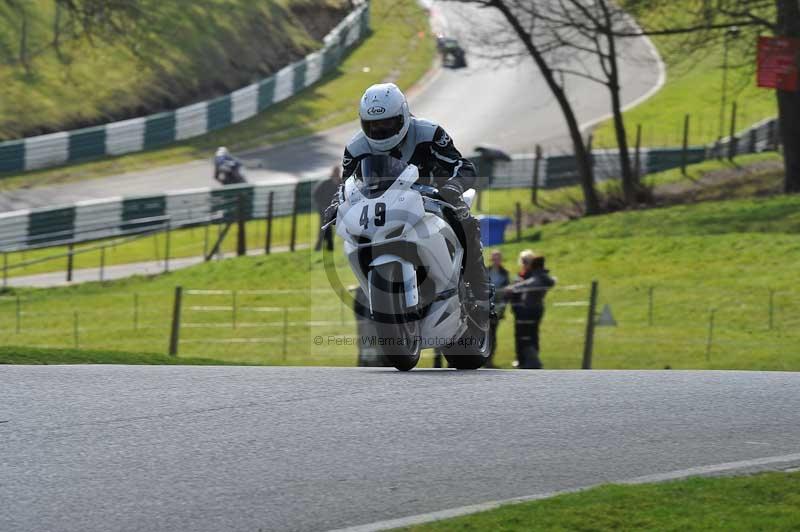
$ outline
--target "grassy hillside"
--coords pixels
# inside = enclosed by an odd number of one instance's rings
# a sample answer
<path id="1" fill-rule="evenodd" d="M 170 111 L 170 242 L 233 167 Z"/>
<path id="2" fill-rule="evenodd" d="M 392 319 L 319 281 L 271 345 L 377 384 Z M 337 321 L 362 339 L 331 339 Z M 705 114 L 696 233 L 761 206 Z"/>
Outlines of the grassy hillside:
<path id="1" fill-rule="evenodd" d="M 130 4 L 122 11 L 92 19 L 92 33 L 83 33 L 80 20 L 51 0 L 26 0 L 0 3 L 0 80 L 0 140 L 85 126 L 174 108 L 234 90 L 256 79 L 267 76 L 322 45 L 320 40 L 348 11 L 347 1 L 339 0 L 198 0 L 192 2 L 146 0 Z"/>
<path id="2" fill-rule="evenodd" d="M 543 327 L 542 357 L 547 368 L 573 368 L 580 367 L 589 283 L 594 279 L 600 282 L 600 305 L 609 304 L 619 326 L 597 329 L 595 368 L 699 368 L 800 370 L 796 347 L 800 341 L 800 300 L 796 285 L 796 265 L 800 259 L 800 197 L 777 197 L 720 201 L 622 213 L 551 224 L 525 233 L 525 241 L 501 246 L 511 270 L 519 250 L 531 247 L 544 252 L 560 286 L 548 296 L 548 308 Z M 0 342 L 6 345 L 103 349 L 164 354 L 167 347 L 174 286 L 180 285 L 188 289 L 184 302 L 182 355 L 245 363 L 353 365 L 356 347 L 348 343 L 355 330 L 350 310 L 330 287 L 319 252 L 301 251 L 264 257 L 253 257 L 208 264 L 151 279 L 136 278 L 104 284 L 91 284 L 62 289 L 10 291 L 0 297 Z M 513 359 L 513 325 L 508 318 L 501 323 L 497 362 L 508 367 Z M 345 287 L 354 281 L 340 253 L 335 254 L 336 269 Z M 709 346 L 709 320 L 714 310 L 714 329 Z M 79 336 L 74 333 L 77 312 Z"/>
<path id="3" fill-rule="evenodd" d="M 661 37 L 652 38 L 667 67 L 667 78 L 665 86 L 649 100 L 625 113 L 626 125 L 631 142 L 635 141 L 636 124 L 643 126 L 643 144 L 647 146 L 679 146 L 682 142 L 684 115 L 691 114 L 690 142 L 695 145 L 717 141 L 720 129 L 721 96 L 723 83 L 724 39 L 720 38 L 700 49 L 685 46 L 685 37 Z M 727 104 L 722 124 L 725 137 L 729 134 L 730 125 L 731 103 L 735 100 L 738 106 L 737 130 L 778 113 L 774 91 L 756 87 L 754 35 L 747 34 L 729 42 L 730 47 L 728 77 Z M 687 20 L 687 9 L 698 5 L 697 0 L 677 0 L 661 10 L 650 11 L 637 21 L 645 28 L 662 28 L 671 24 L 677 25 Z M 606 121 L 595 130 L 595 145 L 602 147 L 617 147 L 612 121 Z"/>
<path id="4" fill-rule="evenodd" d="M 435 44 L 428 31 L 429 24 L 427 14 L 415 1 L 371 0 L 371 35 L 347 56 L 336 71 L 292 98 L 274 106 L 250 120 L 194 139 L 155 150 L 18 175 L 0 175 L 0 190 L 8 190 L 25 186 L 42 186 L 122 173 L 209 157 L 217 146 L 226 145 L 238 150 L 282 141 L 321 131 L 353 120 L 358 99 L 366 87 L 374 83 L 392 81 L 404 89 L 409 88 L 431 68 L 435 55 Z"/>

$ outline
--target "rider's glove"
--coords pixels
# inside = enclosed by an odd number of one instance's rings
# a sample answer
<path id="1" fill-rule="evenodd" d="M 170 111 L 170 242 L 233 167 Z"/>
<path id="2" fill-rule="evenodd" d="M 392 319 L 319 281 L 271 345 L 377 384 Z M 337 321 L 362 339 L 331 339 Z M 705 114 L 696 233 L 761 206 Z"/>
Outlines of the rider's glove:
<path id="1" fill-rule="evenodd" d="M 323 226 L 327 224 L 336 219 L 338 211 L 339 205 L 339 196 L 338 191 L 333 199 L 332 203 L 326 208 L 322 217 L 322 224 Z"/>
<path id="2" fill-rule="evenodd" d="M 464 217 L 469 216 L 469 210 L 462 197 L 463 191 L 460 183 L 451 179 L 438 189 L 440 197 L 446 202 L 453 206 L 455 212 L 459 219 Z"/>

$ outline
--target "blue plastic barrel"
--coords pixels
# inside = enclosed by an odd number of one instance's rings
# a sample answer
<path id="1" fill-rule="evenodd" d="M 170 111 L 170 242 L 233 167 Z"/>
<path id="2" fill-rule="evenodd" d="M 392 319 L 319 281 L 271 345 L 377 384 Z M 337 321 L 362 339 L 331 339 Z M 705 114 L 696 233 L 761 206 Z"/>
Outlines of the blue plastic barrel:
<path id="1" fill-rule="evenodd" d="M 505 231 L 507 226 L 513 222 L 509 217 L 491 216 L 478 216 L 480 224 L 481 240 L 484 247 L 503 244 Z"/>

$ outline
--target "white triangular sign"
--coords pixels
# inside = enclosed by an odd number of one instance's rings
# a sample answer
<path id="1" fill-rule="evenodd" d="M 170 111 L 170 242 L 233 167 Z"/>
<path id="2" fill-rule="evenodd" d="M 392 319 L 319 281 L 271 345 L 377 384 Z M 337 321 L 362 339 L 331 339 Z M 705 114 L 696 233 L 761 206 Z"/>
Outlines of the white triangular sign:
<path id="1" fill-rule="evenodd" d="M 596 324 L 598 326 L 616 326 L 617 324 L 613 317 L 611 310 L 610 305 L 606 304 L 603 309 L 599 318 Z"/>

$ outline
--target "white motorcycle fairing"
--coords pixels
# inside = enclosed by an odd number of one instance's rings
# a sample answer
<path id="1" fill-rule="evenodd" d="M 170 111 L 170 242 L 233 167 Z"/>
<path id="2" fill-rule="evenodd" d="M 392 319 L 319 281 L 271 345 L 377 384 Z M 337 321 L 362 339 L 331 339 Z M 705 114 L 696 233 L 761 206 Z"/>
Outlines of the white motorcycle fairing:
<path id="1" fill-rule="evenodd" d="M 419 333 L 426 347 L 434 347 L 442 342 L 459 338 L 467 329 L 466 318 L 463 312 L 458 289 L 463 257 L 463 248 L 452 228 L 442 217 L 441 202 L 424 196 L 412 188 L 419 178 L 417 167 L 410 166 L 384 191 L 370 191 L 360 186 L 355 177 L 349 178 L 345 183 L 336 222 L 337 233 L 344 241 L 344 249 L 350 265 L 370 303 L 370 311 L 374 313 L 371 275 L 375 267 L 393 262 L 399 264 L 402 270 L 404 296 L 406 314 L 419 322 Z"/>

